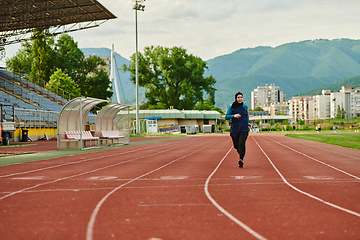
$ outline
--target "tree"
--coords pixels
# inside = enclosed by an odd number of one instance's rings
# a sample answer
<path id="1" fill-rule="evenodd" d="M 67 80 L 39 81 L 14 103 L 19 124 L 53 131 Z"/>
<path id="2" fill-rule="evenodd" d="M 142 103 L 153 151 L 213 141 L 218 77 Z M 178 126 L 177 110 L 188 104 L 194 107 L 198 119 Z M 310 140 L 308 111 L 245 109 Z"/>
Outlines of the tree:
<path id="1" fill-rule="evenodd" d="M 186 50 L 180 47 L 169 48 L 158 46 L 152 46 L 144 48 L 144 54 L 139 53 L 138 63 L 139 61 L 139 85 L 146 88 L 145 96 L 148 100 L 149 106 L 156 107 L 168 108 L 172 106 L 177 109 L 185 109 L 190 110 L 194 108 L 197 102 L 202 101 L 204 92 L 209 93 L 213 93 L 216 89 L 212 86 L 217 82 L 212 76 L 204 78 L 203 76 L 205 68 L 207 68 L 206 62 L 202 61 L 201 58 L 187 54 Z M 131 57 L 131 62 L 129 66 L 123 65 L 124 71 L 130 71 L 132 83 L 136 83 L 135 72 L 135 53 Z"/>
<path id="2" fill-rule="evenodd" d="M 346 110 L 345 112 L 344 108 L 340 108 L 340 105 L 338 105 L 336 114 L 335 118 L 338 119 L 342 119 L 346 118 Z"/>
<path id="3" fill-rule="evenodd" d="M 26 42 L 21 44 L 22 48 L 20 48 L 17 52 L 11 59 L 7 59 L 6 62 L 7 67 L 11 72 L 19 74 L 25 74 L 24 78 L 28 79 L 28 75 L 30 74 L 32 65 L 31 62 L 32 62 L 31 53 L 31 47 L 30 43 Z"/>
<path id="4" fill-rule="evenodd" d="M 113 93 L 110 89 L 111 83 L 109 77 L 105 71 L 104 66 L 106 66 L 105 61 L 101 58 L 97 56 L 91 56 L 87 58 L 83 64 L 84 67 L 83 72 L 84 74 L 80 77 L 76 83 L 80 90 L 81 95 L 91 97 L 103 99 L 107 99 L 111 97 Z"/>
<path id="5" fill-rule="evenodd" d="M 297 122 L 299 125 L 304 125 L 305 124 L 305 120 L 304 120 L 300 118 L 299 119 L 298 117 Z"/>
<path id="6" fill-rule="evenodd" d="M 1 46 L 0 47 L 0 60 L 2 60 L 5 56 L 6 52 L 5 51 L 5 47 Z"/>
<path id="7" fill-rule="evenodd" d="M 56 64 L 56 53 L 53 48 L 54 48 L 54 37 L 44 37 L 44 32 L 40 29 L 34 30 L 34 35 L 41 37 L 35 38 L 28 42 L 22 43 L 21 47 L 15 55 L 11 59 L 7 59 L 6 62 L 7 67 L 11 72 L 24 75 L 23 77 L 32 82 L 44 87 L 49 80 L 54 70 L 56 70 L 55 66 Z M 46 84 L 42 84 L 43 81 Z"/>
<path id="8" fill-rule="evenodd" d="M 59 38 L 55 46 L 56 55 L 56 67 L 61 68 L 64 73 L 70 76 L 75 83 L 80 82 L 82 78 L 86 77 L 86 73 L 84 67 L 86 61 L 83 52 L 79 49 L 77 44 L 72 37 L 66 34 L 62 34 Z"/>
<path id="9" fill-rule="evenodd" d="M 208 98 L 212 105 L 215 105 L 215 89 L 211 90 L 210 91 L 208 97 Z"/>
<path id="10" fill-rule="evenodd" d="M 341 116 L 344 120 L 346 117 L 346 110 L 345 112 L 344 108 L 342 108 L 341 112 Z"/>
<path id="11" fill-rule="evenodd" d="M 217 111 L 223 115 L 225 115 L 225 114 L 221 108 L 217 107 L 215 107 L 212 103 L 210 99 L 206 99 L 197 103 L 194 109 L 197 110 L 204 110 L 213 111 Z"/>
<path id="12" fill-rule="evenodd" d="M 76 96 L 85 96 L 104 99 L 108 99 L 112 94 L 110 87 L 110 81 L 103 67 L 107 64 L 100 57 L 94 56 L 85 59 L 83 52 L 78 48 L 77 44 L 70 35 L 63 34 L 56 43 L 53 37 L 43 37 L 39 39 L 33 39 L 32 41 L 23 43 L 21 48 L 12 59 L 7 59 L 6 63 L 9 70 L 14 73 L 22 73 L 23 77 L 37 84 L 39 79 L 43 80 L 46 84 L 41 86 L 53 89 L 57 86 L 67 92 L 74 92 Z M 60 78 L 60 73 L 55 74 L 52 83 L 47 85 L 51 77 L 59 68 L 64 75 Z M 64 76 L 68 76 L 72 81 L 64 80 Z M 69 91 L 71 88 L 75 88 L 75 90 Z M 57 85 L 61 80 L 63 83 Z M 36 34 L 41 35 L 38 31 Z"/>
<path id="13" fill-rule="evenodd" d="M 252 110 L 255 111 L 264 111 L 263 108 L 259 107 L 256 107 Z"/>
<path id="14" fill-rule="evenodd" d="M 336 114 L 335 118 L 337 119 L 341 119 L 342 117 L 340 105 L 338 105 Z"/>
<path id="15" fill-rule="evenodd" d="M 214 106 L 211 101 L 212 100 L 206 99 L 197 103 L 194 109 L 197 110 L 211 110 L 215 107 Z"/>
<path id="16" fill-rule="evenodd" d="M 33 83 L 38 83 L 40 79 L 45 82 L 45 83 L 49 81 L 50 77 L 55 69 L 56 54 L 53 49 L 54 45 L 54 37 L 40 37 L 33 40 L 32 41 L 30 56 L 32 60 L 31 63 L 31 70 L 29 76 Z M 44 31 L 37 29 L 34 34 L 41 36 L 44 36 Z"/>
<path id="17" fill-rule="evenodd" d="M 76 97 L 80 97 L 80 91 L 76 87 L 74 83 L 70 77 L 67 74 L 63 73 L 61 69 L 57 69 L 51 76 L 49 81 L 46 85 L 46 89 L 52 92 L 56 92 L 60 89 L 64 90 L 67 93 L 69 93 Z"/>

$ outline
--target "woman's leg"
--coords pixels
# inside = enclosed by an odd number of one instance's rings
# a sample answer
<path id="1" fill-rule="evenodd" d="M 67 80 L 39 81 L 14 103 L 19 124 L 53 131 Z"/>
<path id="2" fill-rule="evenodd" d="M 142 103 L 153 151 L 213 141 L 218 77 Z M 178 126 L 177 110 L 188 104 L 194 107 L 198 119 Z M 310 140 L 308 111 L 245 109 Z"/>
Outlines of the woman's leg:
<path id="1" fill-rule="evenodd" d="M 240 156 L 241 157 L 239 158 L 243 160 L 246 152 L 246 142 L 248 135 L 248 131 L 243 131 L 241 132 L 240 132 L 238 140 L 238 147 L 237 149 Z"/>

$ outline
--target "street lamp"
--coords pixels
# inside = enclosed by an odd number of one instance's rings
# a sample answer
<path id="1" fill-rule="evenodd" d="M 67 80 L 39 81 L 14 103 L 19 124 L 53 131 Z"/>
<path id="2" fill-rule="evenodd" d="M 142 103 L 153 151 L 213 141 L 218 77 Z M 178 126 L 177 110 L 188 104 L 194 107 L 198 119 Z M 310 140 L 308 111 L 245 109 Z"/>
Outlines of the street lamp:
<path id="1" fill-rule="evenodd" d="M 139 135 L 140 135 L 140 131 L 139 114 L 139 109 L 138 90 L 138 39 L 137 20 L 137 10 L 144 11 L 145 5 L 140 4 L 145 2 L 145 0 L 134 0 L 132 1 L 136 3 L 135 4 L 133 8 L 135 11 L 135 19 L 136 37 L 136 134 Z"/>

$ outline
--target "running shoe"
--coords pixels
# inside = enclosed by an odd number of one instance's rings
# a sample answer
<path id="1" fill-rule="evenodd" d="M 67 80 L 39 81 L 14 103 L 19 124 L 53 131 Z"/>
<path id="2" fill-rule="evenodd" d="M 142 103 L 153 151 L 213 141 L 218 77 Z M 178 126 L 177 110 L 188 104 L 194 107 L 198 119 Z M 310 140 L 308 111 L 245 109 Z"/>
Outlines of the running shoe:
<path id="1" fill-rule="evenodd" d="M 242 168 L 244 164 L 243 160 L 241 158 L 238 163 L 239 164 L 239 168 Z"/>

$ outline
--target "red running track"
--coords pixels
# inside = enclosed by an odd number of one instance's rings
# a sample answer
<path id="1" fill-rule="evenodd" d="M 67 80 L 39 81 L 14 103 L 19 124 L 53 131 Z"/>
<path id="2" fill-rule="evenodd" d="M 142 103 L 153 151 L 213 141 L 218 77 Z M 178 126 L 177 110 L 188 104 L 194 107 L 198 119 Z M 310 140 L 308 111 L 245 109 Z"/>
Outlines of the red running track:
<path id="1" fill-rule="evenodd" d="M 0 167 L 0 239 L 84 239 L 88 240 L 119 239 L 207 239 L 360 239 L 360 151 L 352 149 L 285 137 L 281 135 L 261 135 L 251 134 L 248 139 L 244 168 L 237 168 L 238 157 L 227 134 L 191 137 L 137 146 L 132 146 L 104 151 Z"/>

